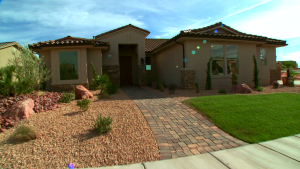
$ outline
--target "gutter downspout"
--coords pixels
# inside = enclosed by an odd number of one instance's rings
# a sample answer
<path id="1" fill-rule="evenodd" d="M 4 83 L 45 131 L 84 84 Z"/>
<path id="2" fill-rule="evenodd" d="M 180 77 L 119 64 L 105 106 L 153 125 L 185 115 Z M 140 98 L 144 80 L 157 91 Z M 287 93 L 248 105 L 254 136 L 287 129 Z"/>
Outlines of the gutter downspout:
<path id="1" fill-rule="evenodd" d="M 184 44 L 180 43 L 175 40 L 175 43 L 180 44 L 182 45 L 183 49 L 183 68 L 185 68 L 185 61 L 184 63 L 185 57 L 185 51 Z"/>

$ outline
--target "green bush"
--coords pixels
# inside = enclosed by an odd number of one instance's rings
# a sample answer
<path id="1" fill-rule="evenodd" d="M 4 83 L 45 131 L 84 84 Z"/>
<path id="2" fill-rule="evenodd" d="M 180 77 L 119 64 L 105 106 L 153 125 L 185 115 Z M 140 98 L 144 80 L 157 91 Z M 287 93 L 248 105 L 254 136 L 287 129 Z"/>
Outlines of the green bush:
<path id="1" fill-rule="evenodd" d="M 110 126 L 112 122 L 113 119 L 109 116 L 110 117 L 102 117 L 101 113 L 100 115 L 99 115 L 97 120 L 94 119 L 94 120 L 95 123 L 94 128 L 96 131 L 97 132 L 101 134 L 107 133 L 109 131 L 113 129 Z"/>
<path id="2" fill-rule="evenodd" d="M 199 86 L 197 82 L 193 83 L 195 84 L 196 92 L 197 93 L 199 93 L 200 89 Z"/>
<path id="3" fill-rule="evenodd" d="M 59 100 L 59 102 L 64 103 L 69 103 L 74 100 L 75 100 L 75 93 L 74 92 L 70 93 L 66 93 L 64 91 Z"/>
<path id="4" fill-rule="evenodd" d="M 238 78 L 236 73 L 232 73 L 232 78 L 231 76 L 232 81 L 231 84 L 232 82 L 232 86 L 234 86 L 238 84 Z"/>
<path id="5" fill-rule="evenodd" d="M 207 90 L 211 90 L 212 86 L 211 73 L 211 64 L 212 58 L 210 58 L 208 64 L 207 62 L 207 66 L 206 75 L 207 73 L 206 80 L 206 84 L 205 89 Z"/>
<path id="6" fill-rule="evenodd" d="M 155 88 L 155 89 L 160 90 L 161 86 L 164 86 L 164 84 L 160 79 L 159 81 L 158 79 L 157 84 Z"/>
<path id="7" fill-rule="evenodd" d="M 37 137 L 38 132 L 32 127 L 28 125 L 22 125 L 20 126 L 19 126 L 9 138 L 10 141 L 15 142 L 25 142 L 36 139 Z"/>
<path id="8" fill-rule="evenodd" d="M 219 90 L 219 94 L 220 93 L 226 94 L 227 92 L 227 90 L 222 88 Z"/>
<path id="9" fill-rule="evenodd" d="M 117 85 L 111 82 L 110 81 L 107 85 L 106 83 L 106 93 L 110 95 L 113 94 L 115 94 L 118 90 L 119 89 Z"/>
<path id="10" fill-rule="evenodd" d="M 109 79 L 108 75 L 104 74 L 105 75 L 98 75 L 96 74 L 96 70 L 92 62 L 90 62 L 91 68 L 92 66 L 93 76 L 93 85 L 91 85 L 95 90 L 99 90 L 100 88 L 100 94 L 102 94 L 106 92 L 107 84 L 110 83 L 110 79 Z"/>
<path id="11" fill-rule="evenodd" d="M 79 106 L 82 111 L 87 111 L 89 108 L 90 104 L 90 100 L 88 99 L 84 99 L 77 101 L 77 106 Z"/>
<path id="12" fill-rule="evenodd" d="M 259 79 L 260 81 L 259 76 L 259 72 L 257 64 L 256 56 L 254 54 L 253 56 L 254 67 L 253 72 L 253 77 L 252 82 L 254 82 L 255 86 L 255 88 L 259 87 Z"/>
<path id="13" fill-rule="evenodd" d="M 256 89 L 256 91 L 263 91 L 265 89 L 261 86 L 258 86 Z"/>
<path id="14" fill-rule="evenodd" d="M 158 87 L 159 85 L 159 90 L 162 92 L 164 92 L 164 84 L 163 83 L 159 83 Z"/>
<path id="15" fill-rule="evenodd" d="M 175 89 L 176 91 L 177 85 L 175 84 L 170 84 L 168 87 L 169 91 L 171 94 L 175 94 Z"/>

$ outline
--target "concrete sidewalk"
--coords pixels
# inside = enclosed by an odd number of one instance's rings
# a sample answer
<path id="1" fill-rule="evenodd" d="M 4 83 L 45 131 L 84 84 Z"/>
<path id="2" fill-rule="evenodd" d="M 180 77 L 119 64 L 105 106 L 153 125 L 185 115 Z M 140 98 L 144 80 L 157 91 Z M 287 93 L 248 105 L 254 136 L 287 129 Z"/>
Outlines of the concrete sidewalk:
<path id="1" fill-rule="evenodd" d="M 173 159 L 141 163 L 126 165 L 116 166 L 102 167 L 96 169 L 161 169 L 203 169 L 207 168 L 212 169 L 225 169 L 229 168 L 236 169 L 234 168 L 240 169 L 241 168 L 246 169 L 251 168 L 256 169 L 263 168 L 261 169 L 270 168 L 274 169 L 276 168 L 280 169 L 284 168 L 293 169 L 300 169 L 300 134 L 296 135 L 256 144 L 247 145 L 240 147 L 218 151 L 197 155 Z M 95 169 L 97 168 L 88 168 L 91 169 Z"/>

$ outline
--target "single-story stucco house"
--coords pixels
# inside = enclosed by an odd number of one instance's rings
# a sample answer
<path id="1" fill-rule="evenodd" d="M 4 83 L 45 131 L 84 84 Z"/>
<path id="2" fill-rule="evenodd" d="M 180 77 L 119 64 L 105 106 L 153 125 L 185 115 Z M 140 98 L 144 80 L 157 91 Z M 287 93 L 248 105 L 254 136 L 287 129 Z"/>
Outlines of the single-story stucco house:
<path id="1" fill-rule="evenodd" d="M 268 85 L 277 79 L 276 58 L 276 48 L 286 46 L 286 41 L 274 39 L 266 37 L 243 33 L 219 22 L 213 25 L 197 29 L 182 31 L 177 35 L 170 39 L 158 39 L 146 38 L 150 32 L 130 24 L 95 36 L 91 39 L 81 38 L 68 36 L 60 39 L 29 44 L 30 48 L 44 58 L 47 68 L 51 69 L 53 77 L 47 82 L 47 90 L 68 90 L 72 84 L 81 84 L 87 87 L 89 83 L 92 84 L 92 70 L 89 63 L 92 62 L 95 66 L 98 74 L 107 74 L 113 82 L 119 85 L 147 85 L 156 80 L 162 80 L 166 85 L 175 84 L 183 88 L 192 88 L 194 82 L 198 82 L 200 88 L 205 88 L 207 64 L 211 56 L 213 58 L 211 67 L 212 81 L 212 88 L 231 87 L 231 73 L 235 71 L 238 75 L 238 83 L 245 83 L 251 87 L 255 87 L 252 81 L 253 75 L 253 62 L 252 58 L 255 53 L 257 59 L 259 71 L 260 85 L 264 86 Z"/>
<path id="2" fill-rule="evenodd" d="M 17 52 L 22 49 L 24 49 L 20 44 L 14 41 L 12 42 L 0 42 L 0 68 L 5 67 L 6 67 L 9 60 L 14 58 L 13 51 Z"/>

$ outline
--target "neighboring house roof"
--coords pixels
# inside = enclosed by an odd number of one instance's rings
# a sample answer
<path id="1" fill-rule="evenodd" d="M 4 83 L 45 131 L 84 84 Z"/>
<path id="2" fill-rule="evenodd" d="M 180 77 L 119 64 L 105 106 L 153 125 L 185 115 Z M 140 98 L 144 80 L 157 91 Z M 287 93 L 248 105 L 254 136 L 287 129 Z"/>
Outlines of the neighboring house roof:
<path id="1" fill-rule="evenodd" d="M 0 45 L 0 49 L 6 48 L 11 46 L 15 45 L 19 47 L 21 46 L 16 42 L 14 41 L 12 42 L 1 42 Z"/>
<path id="2" fill-rule="evenodd" d="M 66 36 L 68 37 L 61 38 L 61 39 L 45 41 L 31 44 L 27 45 L 31 48 L 51 47 L 58 46 L 74 46 L 85 45 L 102 46 L 109 46 L 109 42 L 106 42 L 93 39 L 80 38 L 78 37 Z"/>
<path id="3" fill-rule="evenodd" d="M 150 52 L 157 47 L 161 45 L 170 39 L 158 39 L 148 38 L 146 39 L 145 40 L 145 52 Z"/>
<path id="4" fill-rule="evenodd" d="M 189 31 L 182 31 L 177 35 L 170 39 L 166 42 L 152 50 L 151 52 L 155 52 L 170 44 L 178 39 L 182 37 L 196 37 L 209 38 L 228 39 L 244 40 L 253 41 L 265 42 L 267 44 L 272 44 L 286 46 L 286 41 L 275 39 L 270 38 L 256 35 L 248 34 L 243 33 L 235 30 L 226 25 L 220 22 L 213 25 L 206 27 Z M 230 34 L 212 33 L 205 33 L 206 31 L 215 29 L 220 27 L 224 27 L 224 28 L 229 30 L 235 34 Z"/>
<path id="5" fill-rule="evenodd" d="M 129 25 L 123 26 L 112 30 L 98 35 L 94 37 L 96 38 L 94 39 L 97 39 L 101 37 L 105 36 L 118 31 L 123 30 L 121 29 L 131 28 L 144 32 L 147 34 L 151 34 L 150 33 L 149 31 L 138 27 L 130 24 Z"/>

